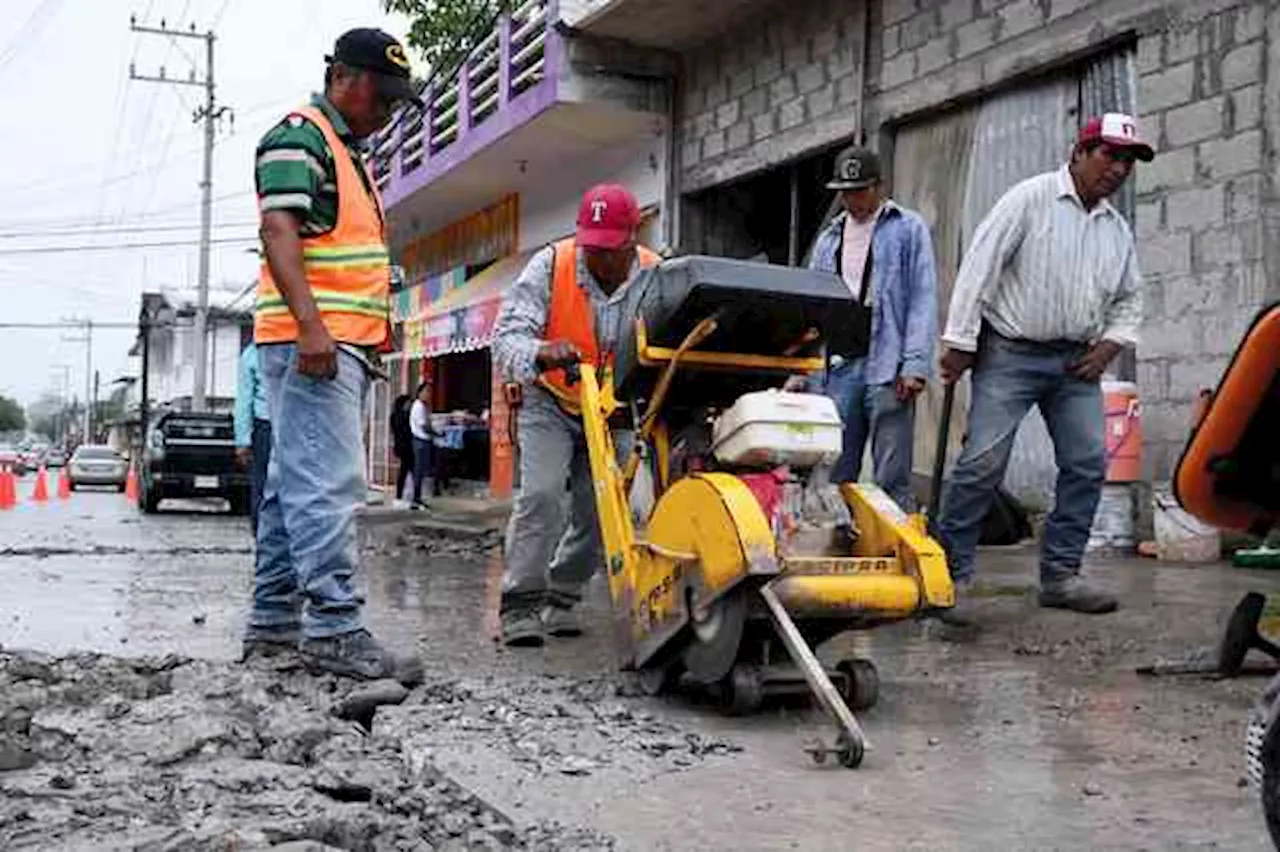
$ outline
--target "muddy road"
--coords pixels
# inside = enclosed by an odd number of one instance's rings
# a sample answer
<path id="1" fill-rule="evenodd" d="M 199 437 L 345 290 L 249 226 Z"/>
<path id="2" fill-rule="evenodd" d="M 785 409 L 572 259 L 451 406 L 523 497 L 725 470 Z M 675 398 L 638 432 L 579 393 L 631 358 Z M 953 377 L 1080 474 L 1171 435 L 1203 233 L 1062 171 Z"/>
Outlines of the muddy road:
<path id="1" fill-rule="evenodd" d="M 869 656 L 881 669 L 882 701 L 862 717 L 873 745 L 861 770 L 815 769 L 799 749 L 809 737 L 829 733 L 823 717 L 803 704 L 774 708 L 750 719 L 729 718 L 696 698 L 642 699 L 614 668 L 597 588 L 587 637 L 516 655 L 493 643 L 500 565 L 484 548 L 410 534 L 398 524 L 371 526 L 363 536 L 368 621 L 388 643 L 415 644 L 427 665 L 427 683 L 407 694 L 308 676 L 287 662 L 242 666 L 234 662 L 249 587 L 250 543 L 244 521 L 196 511 L 143 518 L 114 494 L 78 494 L 70 501 L 0 514 L 0 849 L 568 849 L 705 850 L 1269 849 L 1255 797 L 1241 785 L 1245 715 L 1264 681 L 1138 677 L 1134 667 L 1212 643 L 1222 614 L 1249 588 L 1280 593 L 1280 578 L 1228 569 L 1163 567 L 1150 562 L 1106 562 L 1095 569 L 1125 602 L 1121 613 L 1094 620 L 1035 608 L 1033 551 L 992 552 L 984 563 L 992 628 L 972 643 L 945 642 L 925 625 L 906 625 L 831 642 L 823 656 Z"/>

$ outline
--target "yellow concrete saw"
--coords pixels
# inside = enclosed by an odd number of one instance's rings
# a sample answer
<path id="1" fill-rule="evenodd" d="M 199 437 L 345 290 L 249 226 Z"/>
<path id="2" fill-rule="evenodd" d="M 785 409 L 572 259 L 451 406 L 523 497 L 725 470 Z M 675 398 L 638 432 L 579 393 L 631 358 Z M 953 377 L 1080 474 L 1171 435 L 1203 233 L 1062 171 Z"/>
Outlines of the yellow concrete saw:
<path id="1" fill-rule="evenodd" d="M 850 485 L 818 491 L 835 495 L 828 526 L 805 524 L 814 475 L 838 456 L 842 431 L 832 402 L 824 396 L 778 391 L 787 376 L 820 372 L 832 352 L 853 358 L 866 351 L 867 315 L 837 277 L 819 272 L 714 258 L 684 257 L 643 272 L 626 290 L 629 312 L 612 365 L 582 364 L 568 369 L 579 384 L 612 605 L 628 668 L 635 669 L 644 688 L 654 694 L 681 684 L 715 688 L 733 712 L 751 713 L 774 695 L 808 690 L 836 723 L 836 741 L 806 748 L 816 763 L 832 757 L 849 768 L 860 765 L 868 741 L 851 709 L 868 709 L 879 696 L 879 676 L 871 661 L 851 658 L 826 669 L 811 649 L 840 633 L 892 623 L 953 605 L 953 591 L 942 550 L 926 533 L 923 518 L 906 515 L 875 486 Z M 617 459 L 609 427 L 614 405 L 629 405 L 637 432 L 628 458 Z M 633 482 L 642 471 L 654 495 L 642 517 L 633 517 L 630 498 Z"/>

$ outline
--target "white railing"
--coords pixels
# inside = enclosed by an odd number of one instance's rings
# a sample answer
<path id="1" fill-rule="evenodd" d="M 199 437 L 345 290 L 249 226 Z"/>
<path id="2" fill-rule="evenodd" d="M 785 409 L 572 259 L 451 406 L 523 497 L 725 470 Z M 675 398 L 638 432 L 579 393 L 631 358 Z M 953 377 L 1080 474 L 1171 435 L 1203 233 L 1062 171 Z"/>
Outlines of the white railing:
<path id="1" fill-rule="evenodd" d="M 455 77 L 425 92 L 425 116 L 416 110 L 402 120 L 392 121 L 392 131 L 379 138 L 374 145 L 373 164 L 375 178 L 383 188 L 396 171 L 393 165 L 398 159 L 400 175 L 408 175 L 420 167 L 430 157 L 454 144 L 470 130 L 483 124 L 501 111 L 511 100 L 532 88 L 545 78 L 547 41 L 549 28 L 549 8 L 554 0 L 527 0 L 508 15 L 500 16 L 494 29 L 475 46 Z"/>

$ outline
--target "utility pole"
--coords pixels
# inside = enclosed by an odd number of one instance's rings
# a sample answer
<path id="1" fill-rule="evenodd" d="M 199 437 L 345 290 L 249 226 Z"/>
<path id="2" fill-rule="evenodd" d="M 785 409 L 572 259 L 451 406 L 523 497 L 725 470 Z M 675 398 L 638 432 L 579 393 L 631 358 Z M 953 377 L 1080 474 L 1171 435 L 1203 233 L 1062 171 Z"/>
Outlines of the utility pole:
<path id="1" fill-rule="evenodd" d="M 93 418 L 97 417 L 98 410 L 100 383 L 100 378 L 99 371 L 94 370 L 93 375 L 92 401 L 90 410 L 93 413 L 89 421 L 91 428 L 94 426 Z M 90 443 L 94 443 L 93 436 L 95 433 L 91 432 L 90 437 L 86 440 Z M 102 424 L 95 424 L 100 427 Z"/>
<path id="2" fill-rule="evenodd" d="M 212 164 L 216 122 L 227 114 L 234 123 L 234 116 L 229 107 L 217 103 L 215 90 L 214 61 L 215 34 L 211 31 L 198 34 L 193 23 L 187 31 L 168 29 L 163 18 L 158 28 L 137 25 L 136 17 L 131 16 L 130 24 L 132 32 L 176 38 L 199 39 L 205 41 L 206 63 L 204 80 L 198 80 L 192 68 L 186 80 L 167 77 L 164 67 L 160 68 L 158 76 L 139 75 L 131 63 L 130 78 L 134 80 L 204 87 L 206 103 L 194 112 L 193 121 L 204 123 L 204 144 L 201 189 L 201 230 L 199 254 L 197 309 L 193 333 L 195 337 L 194 383 L 192 398 L 193 411 L 203 411 L 206 405 L 208 301 L 210 266 L 212 199 Z"/>
<path id="3" fill-rule="evenodd" d="M 93 322 L 90 318 L 82 321 L 76 320 L 67 320 L 67 322 L 77 322 L 83 326 L 85 334 L 81 337 L 63 338 L 64 342 L 85 343 L 85 388 L 86 400 L 93 398 L 92 390 L 93 386 L 93 372 L 92 342 Z M 82 415 L 82 423 L 84 439 L 87 443 L 92 427 L 92 410 L 87 404 Z"/>

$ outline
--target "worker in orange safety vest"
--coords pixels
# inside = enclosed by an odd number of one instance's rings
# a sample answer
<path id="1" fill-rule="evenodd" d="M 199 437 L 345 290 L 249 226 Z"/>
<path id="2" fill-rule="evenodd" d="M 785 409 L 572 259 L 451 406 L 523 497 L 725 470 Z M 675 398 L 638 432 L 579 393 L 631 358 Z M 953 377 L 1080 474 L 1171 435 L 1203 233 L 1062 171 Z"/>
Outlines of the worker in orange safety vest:
<path id="1" fill-rule="evenodd" d="M 517 430 L 519 457 L 519 488 L 507 529 L 501 610 L 502 640 L 509 646 L 541 646 L 546 634 L 563 637 L 581 635 L 582 627 L 576 609 L 584 586 L 603 559 L 577 386 L 569 381 L 565 368 L 585 361 L 602 367 L 606 396 L 612 392 L 608 375 L 623 309 L 620 291 L 640 269 L 658 264 L 660 256 L 638 244 L 640 212 L 635 196 L 619 185 L 600 185 L 589 190 L 581 200 L 575 236 L 556 242 L 534 255 L 509 292 L 494 327 L 493 360 L 504 377 L 522 388 Z M 621 433 L 614 438 L 621 453 L 630 436 Z"/>
<path id="2" fill-rule="evenodd" d="M 255 335 L 273 430 L 271 461 L 259 510 L 253 606 L 244 640 L 244 657 L 299 652 L 308 668 L 360 679 L 394 678 L 408 684 L 421 679 L 421 664 L 415 655 L 399 656 L 384 649 L 365 627 L 356 586 L 355 510 L 366 502 L 363 456 L 363 410 L 372 376 L 379 374 L 378 355 L 389 343 L 390 264 L 381 200 L 361 154 L 360 143 L 384 126 L 397 108 L 412 101 L 421 107 L 402 45 L 384 31 L 362 28 L 341 35 L 327 64 L 324 93 L 284 117 L 259 143 L 255 169 L 264 257 L 257 293 Z"/>

